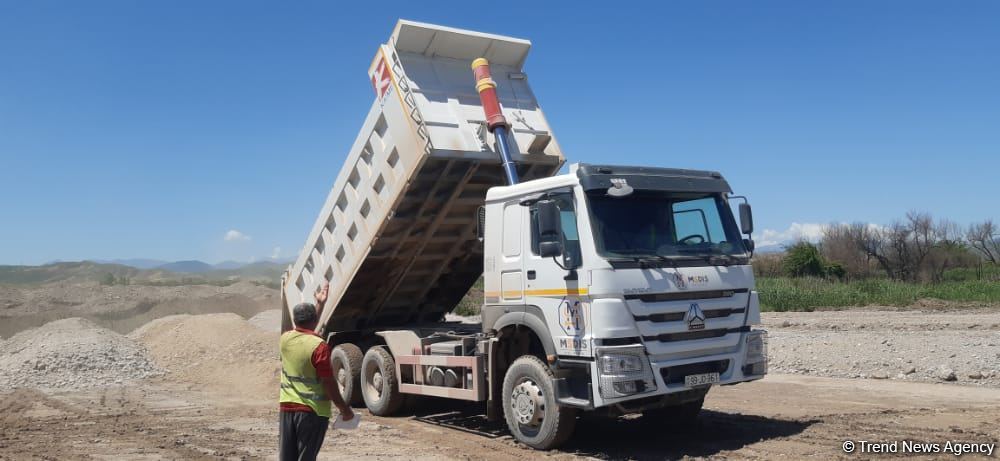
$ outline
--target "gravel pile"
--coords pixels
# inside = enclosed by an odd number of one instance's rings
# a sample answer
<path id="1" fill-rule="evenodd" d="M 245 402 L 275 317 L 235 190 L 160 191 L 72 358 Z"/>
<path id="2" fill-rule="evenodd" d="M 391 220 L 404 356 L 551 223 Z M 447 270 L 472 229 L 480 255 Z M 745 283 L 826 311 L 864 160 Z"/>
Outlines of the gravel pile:
<path id="1" fill-rule="evenodd" d="M 899 312 L 856 309 L 832 312 L 792 313 L 763 313 L 764 326 L 769 332 L 770 371 L 774 372 L 861 379 L 886 379 L 1000 387 L 1000 311 Z"/>
<path id="2" fill-rule="evenodd" d="M 81 318 L 70 318 L 49 323 L 34 329 L 23 331 L 0 343 L 0 389 L 25 388 L 70 390 L 121 385 L 133 380 L 154 376 L 161 372 L 149 358 L 145 347 L 126 337 Z"/>

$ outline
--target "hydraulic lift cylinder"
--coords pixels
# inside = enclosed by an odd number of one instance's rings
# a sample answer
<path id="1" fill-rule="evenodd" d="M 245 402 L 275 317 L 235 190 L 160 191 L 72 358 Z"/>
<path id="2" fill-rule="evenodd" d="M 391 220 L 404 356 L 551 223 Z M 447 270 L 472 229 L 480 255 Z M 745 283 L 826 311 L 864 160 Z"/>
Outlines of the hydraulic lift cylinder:
<path id="1" fill-rule="evenodd" d="M 496 83 L 491 77 L 489 63 L 485 58 L 477 58 L 472 63 L 472 68 L 476 82 L 476 88 L 486 116 L 487 129 L 494 135 L 501 160 L 509 185 L 519 184 L 518 172 L 510 154 L 507 136 L 509 125 L 502 113 L 496 91 Z"/>

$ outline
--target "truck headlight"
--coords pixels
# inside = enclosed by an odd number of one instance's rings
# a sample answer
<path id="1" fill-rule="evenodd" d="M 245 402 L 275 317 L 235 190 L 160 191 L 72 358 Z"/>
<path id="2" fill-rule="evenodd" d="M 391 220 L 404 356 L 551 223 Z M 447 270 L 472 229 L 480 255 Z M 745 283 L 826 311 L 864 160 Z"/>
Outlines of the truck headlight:
<path id="1" fill-rule="evenodd" d="M 642 371 L 642 362 L 640 357 L 636 355 L 609 353 L 610 354 L 600 357 L 601 374 L 615 375 L 625 373 L 639 372 Z"/>
<path id="2" fill-rule="evenodd" d="M 743 370 L 743 375 L 761 375 L 767 373 L 767 332 L 764 330 L 755 330 L 750 332 L 746 336 L 746 349 Z"/>
<path id="3" fill-rule="evenodd" d="M 656 386 L 643 346 L 616 346 L 604 348 L 597 350 L 597 365 L 599 377 L 599 387 L 602 397 L 609 398 L 623 397 L 655 390 Z"/>

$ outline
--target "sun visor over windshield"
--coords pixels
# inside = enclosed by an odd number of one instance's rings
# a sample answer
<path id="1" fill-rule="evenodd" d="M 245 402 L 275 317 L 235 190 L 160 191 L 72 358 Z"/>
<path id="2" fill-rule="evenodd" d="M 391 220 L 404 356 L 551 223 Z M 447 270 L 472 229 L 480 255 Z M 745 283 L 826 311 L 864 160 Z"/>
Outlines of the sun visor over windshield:
<path id="1" fill-rule="evenodd" d="M 583 188 L 587 190 L 602 189 L 606 190 L 614 186 L 614 182 L 624 179 L 628 186 L 638 190 L 648 190 L 678 192 L 731 193 L 732 191 L 727 181 L 717 172 L 666 168 L 638 167 L 580 164 L 577 173 Z"/>

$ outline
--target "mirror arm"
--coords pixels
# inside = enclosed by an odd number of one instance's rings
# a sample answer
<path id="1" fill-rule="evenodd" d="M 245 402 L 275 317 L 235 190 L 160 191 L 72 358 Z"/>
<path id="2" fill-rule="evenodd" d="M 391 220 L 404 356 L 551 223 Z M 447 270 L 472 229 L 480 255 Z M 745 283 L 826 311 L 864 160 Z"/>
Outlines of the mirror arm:
<path id="1" fill-rule="evenodd" d="M 557 256 L 553 256 L 552 258 L 555 264 L 562 269 L 565 270 L 569 271 L 570 269 L 565 266 L 558 261 Z"/>

